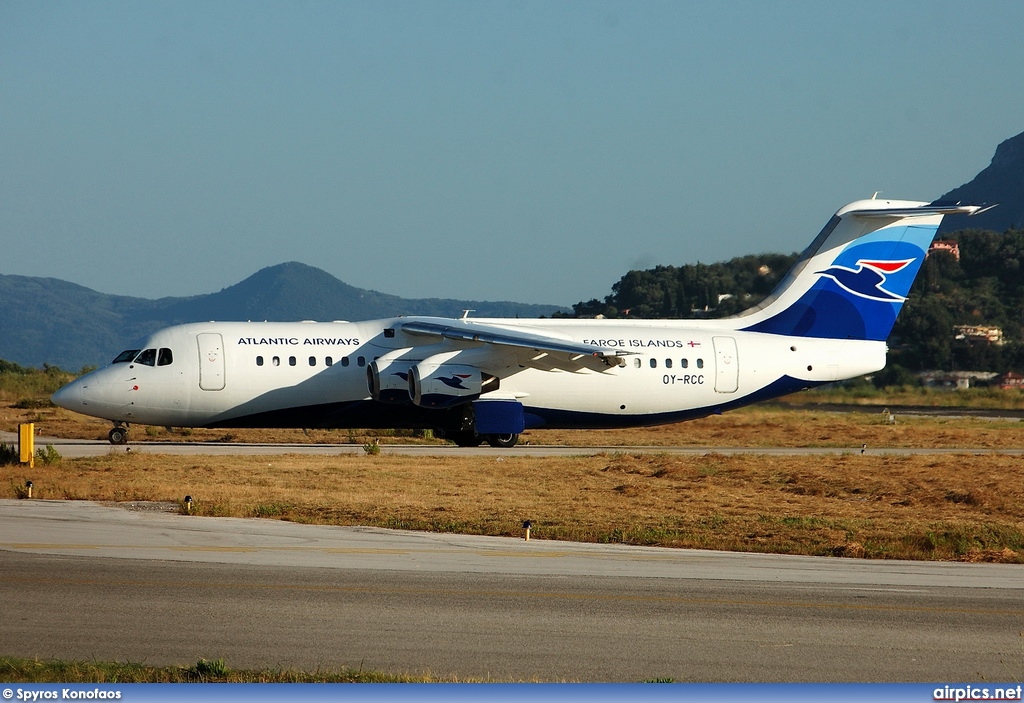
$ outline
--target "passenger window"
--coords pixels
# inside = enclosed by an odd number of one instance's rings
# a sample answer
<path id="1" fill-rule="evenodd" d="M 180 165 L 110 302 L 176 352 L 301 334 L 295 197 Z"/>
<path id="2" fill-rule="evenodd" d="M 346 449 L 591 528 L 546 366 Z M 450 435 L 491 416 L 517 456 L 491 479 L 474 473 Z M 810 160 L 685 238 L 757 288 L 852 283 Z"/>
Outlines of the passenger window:
<path id="1" fill-rule="evenodd" d="M 681 359 L 681 368 L 685 369 L 688 368 L 688 359 L 684 358 L 685 359 Z"/>
<path id="2" fill-rule="evenodd" d="M 345 367 L 349 366 L 350 362 L 348 357 L 342 357 L 341 362 L 342 366 Z"/>
<path id="3" fill-rule="evenodd" d="M 167 348 L 161 348 L 158 353 L 158 359 L 157 366 L 167 366 L 173 364 L 173 357 L 171 349 Z"/>
<path id="4" fill-rule="evenodd" d="M 325 358 L 325 365 L 329 367 L 333 365 L 333 359 L 330 355 Z"/>
<path id="5" fill-rule="evenodd" d="M 264 364 L 264 358 L 261 356 L 257 356 L 256 359 L 256 365 L 261 368 Z"/>
<path id="6" fill-rule="evenodd" d="M 296 357 L 292 356 L 290 357 L 289 358 L 289 365 L 291 366 L 295 366 L 297 362 L 296 361 Z"/>
<path id="7" fill-rule="evenodd" d="M 703 369 L 704 367 L 704 363 L 703 359 L 699 358 L 696 361 L 696 365 L 698 369 Z"/>
<path id="8" fill-rule="evenodd" d="M 672 368 L 672 358 L 671 360 L 670 358 L 665 360 L 665 368 L 669 369 Z"/>
<path id="9" fill-rule="evenodd" d="M 366 363 L 365 357 L 361 356 L 360 355 L 357 359 L 357 363 L 359 367 L 364 367 Z"/>
<path id="10" fill-rule="evenodd" d="M 135 349 L 133 350 L 126 350 L 122 352 L 114 359 L 112 363 L 126 363 L 132 361 L 136 356 L 140 350 Z"/>
<path id="11" fill-rule="evenodd" d="M 276 367 L 280 365 L 280 357 L 276 356 L 275 356 L 273 357 L 272 358 L 272 365 Z"/>
<path id="12" fill-rule="evenodd" d="M 650 367 L 653 368 L 657 368 L 657 361 L 655 358 L 651 358 L 650 361 Z"/>
<path id="13" fill-rule="evenodd" d="M 642 363 L 640 358 L 638 358 L 640 357 L 634 358 L 634 367 L 638 369 L 642 367 Z"/>
<path id="14" fill-rule="evenodd" d="M 135 359 L 135 363 L 150 366 L 156 366 L 157 349 L 146 349 L 139 354 Z"/>
<path id="15" fill-rule="evenodd" d="M 310 356 L 308 360 L 309 362 L 309 366 L 313 367 L 316 366 L 316 359 L 314 356 Z"/>

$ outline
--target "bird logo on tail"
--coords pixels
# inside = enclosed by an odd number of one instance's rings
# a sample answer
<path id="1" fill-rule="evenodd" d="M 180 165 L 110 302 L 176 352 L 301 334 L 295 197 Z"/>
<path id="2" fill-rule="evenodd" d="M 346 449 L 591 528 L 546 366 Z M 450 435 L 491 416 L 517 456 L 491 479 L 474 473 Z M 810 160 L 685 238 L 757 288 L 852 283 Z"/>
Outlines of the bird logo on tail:
<path id="1" fill-rule="evenodd" d="M 907 298 L 887 290 L 884 286 L 889 274 L 896 273 L 911 264 L 915 258 L 897 260 L 857 260 L 854 268 L 839 266 L 832 266 L 825 270 L 816 273 L 831 278 L 843 289 L 861 298 L 884 302 L 902 303 Z"/>

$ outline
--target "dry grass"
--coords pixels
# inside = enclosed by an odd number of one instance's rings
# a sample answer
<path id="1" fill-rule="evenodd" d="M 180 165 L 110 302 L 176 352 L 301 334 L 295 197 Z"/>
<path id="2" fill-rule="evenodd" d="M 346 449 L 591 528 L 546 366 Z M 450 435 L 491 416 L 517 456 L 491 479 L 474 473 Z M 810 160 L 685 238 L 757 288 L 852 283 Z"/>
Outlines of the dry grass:
<path id="1" fill-rule="evenodd" d="M 1024 558 L 1024 474 L 1018 457 L 980 455 L 872 457 L 859 454 L 797 457 L 609 453 L 583 457 L 410 457 L 394 455 L 363 456 L 189 457 L 117 453 L 105 457 L 64 461 L 34 468 L 35 498 L 113 501 L 180 501 L 186 493 L 195 497 L 194 514 L 275 518 L 307 523 L 374 526 L 489 535 L 520 535 L 523 520 L 530 519 L 538 538 L 800 554 L 890 558 L 1023 562 Z M 0 467 L 0 498 L 23 497 L 27 469 L 19 466 Z"/>

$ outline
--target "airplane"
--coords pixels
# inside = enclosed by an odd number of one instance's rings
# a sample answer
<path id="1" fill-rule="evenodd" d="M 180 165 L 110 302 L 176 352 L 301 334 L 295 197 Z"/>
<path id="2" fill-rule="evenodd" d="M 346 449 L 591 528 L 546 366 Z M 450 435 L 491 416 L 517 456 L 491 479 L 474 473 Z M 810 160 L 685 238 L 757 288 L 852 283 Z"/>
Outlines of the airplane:
<path id="1" fill-rule="evenodd" d="M 124 445 L 130 424 L 214 428 L 368 428 L 429 429 L 461 446 L 514 447 L 524 430 L 539 428 L 614 428 L 656 425 L 703 417 L 808 388 L 879 371 L 885 366 L 888 336 L 944 215 L 978 213 L 981 206 L 878 199 L 852 202 L 837 211 L 768 298 L 732 318 L 691 320 L 516 319 L 401 317 L 358 322 L 213 322 L 185 324 L 162 329 L 131 345 L 108 364 L 64 386 L 51 397 L 56 406 L 112 421 L 109 442 Z"/>

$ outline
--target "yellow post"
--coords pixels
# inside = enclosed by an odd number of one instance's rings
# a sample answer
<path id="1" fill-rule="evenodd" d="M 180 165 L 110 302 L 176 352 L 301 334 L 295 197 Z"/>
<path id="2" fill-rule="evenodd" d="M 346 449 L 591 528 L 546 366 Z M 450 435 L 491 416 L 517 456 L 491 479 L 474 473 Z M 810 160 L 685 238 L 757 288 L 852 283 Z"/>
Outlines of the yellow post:
<path id="1" fill-rule="evenodd" d="M 35 453 L 34 446 L 34 423 L 24 423 L 19 426 L 20 463 L 29 463 L 30 468 L 34 468 L 34 457 Z"/>

